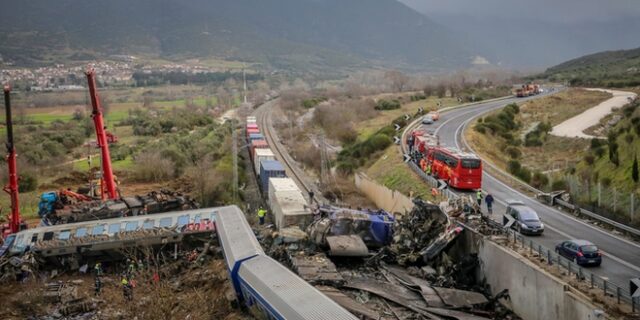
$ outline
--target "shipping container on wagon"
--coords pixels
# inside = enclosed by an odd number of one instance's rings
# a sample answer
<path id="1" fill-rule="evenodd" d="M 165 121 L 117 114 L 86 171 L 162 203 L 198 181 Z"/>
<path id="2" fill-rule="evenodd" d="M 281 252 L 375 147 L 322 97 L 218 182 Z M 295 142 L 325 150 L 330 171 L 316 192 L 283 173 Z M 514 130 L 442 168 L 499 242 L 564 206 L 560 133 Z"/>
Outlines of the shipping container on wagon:
<path id="1" fill-rule="evenodd" d="M 311 212 L 307 205 L 307 201 L 293 180 L 289 178 L 269 178 L 268 200 L 274 219 L 277 228 L 280 229 L 292 226 L 298 226 L 304 230 L 308 224 L 312 221 L 313 217 Z"/>
<path id="2" fill-rule="evenodd" d="M 258 129 L 258 127 L 257 123 L 247 123 L 246 126 L 247 129 Z"/>
<path id="3" fill-rule="evenodd" d="M 256 140 L 265 140 L 264 136 L 260 133 L 252 133 L 250 134 L 249 135 L 249 142 Z"/>
<path id="4" fill-rule="evenodd" d="M 255 116 L 249 116 L 246 118 L 246 122 L 247 124 L 251 123 L 255 123 L 253 124 L 257 123 L 257 120 Z"/>
<path id="5" fill-rule="evenodd" d="M 269 146 L 266 140 L 253 140 L 255 141 L 251 141 L 250 152 L 250 156 L 253 160 L 254 157 L 255 151 L 255 149 L 265 148 L 269 148 Z"/>
<path id="6" fill-rule="evenodd" d="M 260 186 L 264 195 L 268 195 L 269 179 L 272 178 L 281 178 L 286 177 L 285 167 L 277 160 L 265 160 L 261 162 L 260 172 L 259 177 L 260 175 Z"/>
<path id="7" fill-rule="evenodd" d="M 275 160 L 275 158 L 274 154 L 271 149 L 267 148 L 262 148 L 260 149 L 255 149 L 254 158 L 253 157 L 254 163 L 254 171 L 258 176 L 260 173 L 260 163 L 265 160 Z"/>
<path id="8" fill-rule="evenodd" d="M 258 128 L 247 128 L 246 131 L 246 135 L 247 139 L 249 138 L 251 134 L 260 134 L 260 132 Z"/>

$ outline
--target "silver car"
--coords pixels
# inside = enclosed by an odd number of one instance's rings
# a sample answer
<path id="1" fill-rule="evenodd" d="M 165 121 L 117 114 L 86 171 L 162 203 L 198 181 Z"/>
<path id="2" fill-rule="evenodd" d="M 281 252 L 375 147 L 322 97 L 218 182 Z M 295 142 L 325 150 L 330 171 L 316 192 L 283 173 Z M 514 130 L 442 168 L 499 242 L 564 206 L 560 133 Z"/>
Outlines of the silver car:
<path id="1" fill-rule="evenodd" d="M 423 117 L 421 123 L 422 121 L 422 125 L 423 124 L 429 125 L 434 123 L 434 121 L 432 117 L 433 116 L 427 115 Z"/>

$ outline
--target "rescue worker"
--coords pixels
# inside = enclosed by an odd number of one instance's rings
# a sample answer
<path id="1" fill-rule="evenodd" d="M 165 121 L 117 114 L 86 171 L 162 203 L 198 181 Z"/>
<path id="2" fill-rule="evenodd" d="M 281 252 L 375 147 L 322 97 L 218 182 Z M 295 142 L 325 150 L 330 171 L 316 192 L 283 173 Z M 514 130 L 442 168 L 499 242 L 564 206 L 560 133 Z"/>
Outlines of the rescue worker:
<path id="1" fill-rule="evenodd" d="M 94 282 L 94 286 L 95 292 L 94 291 L 95 296 L 100 296 L 101 292 L 102 284 L 100 277 L 101 276 L 95 276 Z"/>
<path id="2" fill-rule="evenodd" d="M 409 135 L 407 143 L 409 148 L 409 153 L 413 152 L 414 139 L 413 135 Z"/>
<path id="3" fill-rule="evenodd" d="M 426 171 L 426 167 L 427 163 L 425 158 L 424 157 L 420 159 L 420 167 L 424 173 Z"/>
<path id="4" fill-rule="evenodd" d="M 265 216 L 267 212 L 261 205 L 257 213 L 259 220 L 259 224 L 262 225 L 263 225 L 265 220 Z"/>
<path id="5" fill-rule="evenodd" d="M 427 175 L 431 175 L 432 173 L 432 168 L 431 163 L 428 163 L 427 166 L 426 171 L 425 171 Z"/>
<path id="6" fill-rule="evenodd" d="M 95 276 L 98 277 L 102 276 L 103 274 L 103 270 L 100 262 L 97 262 L 94 267 Z"/>
<path id="7" fill-rule="evenodd" d="M 492 205 L 494 201 L 494 200 L 493 196 L 489 193 L 488 193 L 485 198 L 486 206 L 487 204 L 487 209 L 489 214 L 492 214 Z"/>
<path id="8" fill-rule="evenodd" d="M 478 189 L 477 194 L 476 194 L 478 206 L 481 206 L 483 195 L 482 197 L 482 193 L 481 189 Z"/>
<path id="9" fill-rule="evenodd" d="M 123 287 L 123 295 L 125 299 L 131 301 L 133 298 L 132 288 L 129 282 L 125 276 L 123 276 L 121 282 L 121 283 Z"/>
<path id="10" fill-rule="evenodd" d="M 127 276 L 130 280 L 131 279 L 134 277 L 135 269 L 135 261 L 130 259 L 127 259 L 127 264 L 128 262 L 127 269 Z"/>

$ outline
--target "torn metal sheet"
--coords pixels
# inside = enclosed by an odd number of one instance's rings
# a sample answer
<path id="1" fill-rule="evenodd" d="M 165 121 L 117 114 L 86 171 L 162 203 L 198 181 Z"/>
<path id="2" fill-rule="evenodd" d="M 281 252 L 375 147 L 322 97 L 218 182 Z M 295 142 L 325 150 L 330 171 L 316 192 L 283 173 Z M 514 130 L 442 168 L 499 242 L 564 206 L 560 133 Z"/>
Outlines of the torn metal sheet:
<path id="1" fill-rule="evenodd" d="M 435 314 L 440 316 L 444 316 L 449 318 L 453 318 L 459 320 L 488 320 L 489 318 L 482 317 L 471 314 L 464 312 L 454 310 L 438 308 L 427 308 L 428 311 Z"/>
<path id="2" fill-rule="evenodd" d="M 400 282 L 408 288 L 414 290 L 420 294 L 428 305 L 432 307 L 445 307 L 444 303 L 440 297 L 436 292 L 431 286 L 428 281 L 412 276 L 407 273 L 405 269 L 394 266 L 388 266 L 384 268 L 395 276 Z"/>
<path id="3" fill-rule="evenodd" d="M 322 284 L 338 286 L 344 284 L 345 280 L 338 272 L 335 265 L 324 254 L 320 253 L 312 256 L 308 256 L 300 254 L 296 255 L 290 255 L 289 258 L 293 270 L 302 278 L 306 281 L 312 284 Z"/>
<path id="4" fill-rule="evenodd" d="M 426 311 L 427 306 L 424 300 L 416 293 L 399 286 L 388 283 L 367 279 L 349 280 L 344 287 L 366 291 L 381 297 L 398 304 L 430 319 L 442 319 Z"/>
<path id="5" fill-rule="evenodd" d="M 369 252 L 367 247 L 362 238 L 356 235 L 343 235 L 339 236 L 329 236 L 325 238 L 329 246 L 330 252 L 329 250 L 330 255 L 335 256 L 340 256 L 359 257 L 368 256 Z"/>
<path id="6" fill-rule="evenodd" d="M 456 289 L 448 288 L 434 287 L 434 289 L 446 305 L 454 307 L 459 307 L 470 306 L 487 303 L 488 299 L 482 294 L 475 292 Z"/>
<path id="7" fill-rule="evenodd" d="M 463 228 L 458 226 L 450 229 L 441 234 L 438 238 L 427 247 L 420 251 L 420 253 L 423 257 L 423 261 L 426 262 L 430 261 L 439 255 L 444 249 L 448 247 L 451 242 L 456 239 L 459 234 L 463 231 Z"/>
<path id="8" fill-rule="evenodd" d="M 322 286 L 316 287 L 324 294 L 337 303 L 349 311 L 357 315 L 363 316 L 369 319 L 380 319 L 380 314 L 376 311 L 371 309 L 359 303 L 350 297 L 344 294 L 338 290 L 332 287 Z"/>

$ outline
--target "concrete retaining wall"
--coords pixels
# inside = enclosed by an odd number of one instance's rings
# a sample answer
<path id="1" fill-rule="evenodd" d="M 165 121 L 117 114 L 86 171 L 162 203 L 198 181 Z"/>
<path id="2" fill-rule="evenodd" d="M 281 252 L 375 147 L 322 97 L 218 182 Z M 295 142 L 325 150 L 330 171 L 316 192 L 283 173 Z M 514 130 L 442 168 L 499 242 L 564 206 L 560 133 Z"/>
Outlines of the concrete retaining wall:
<path id="1" fill-rule="evenodd" d="M 509 290 L 510 300 L 502 302 L 525 320 L 546 320 L 550 319 L 581 320 L 610 319 L 596 305 L 592 304 L 589 298 L 577 291 L 558 278 L 539 268 L 532 262 L 512 251 L 470 230 L 465 230 L 465 234 L 460 244 L 466 248 L 457 247 L 453 254 L 472 253 L 477 253 L 480 261 L 479 275 L 490 287 L 493 295 L 505 289 Z"/>
<path id="2" fill-rule="evenodd" d="M 397 213 L 402 214 L 411 211 L 414 205 L 410 198 L 397 191 L 391 190 L 382 185 L 379 184 L 368 177 L 363 173 L 357 173 L 355 176 L 355 183 L 358 189 L 362 192 L 375 203 L 377 207 L 391 213 Z"/>

